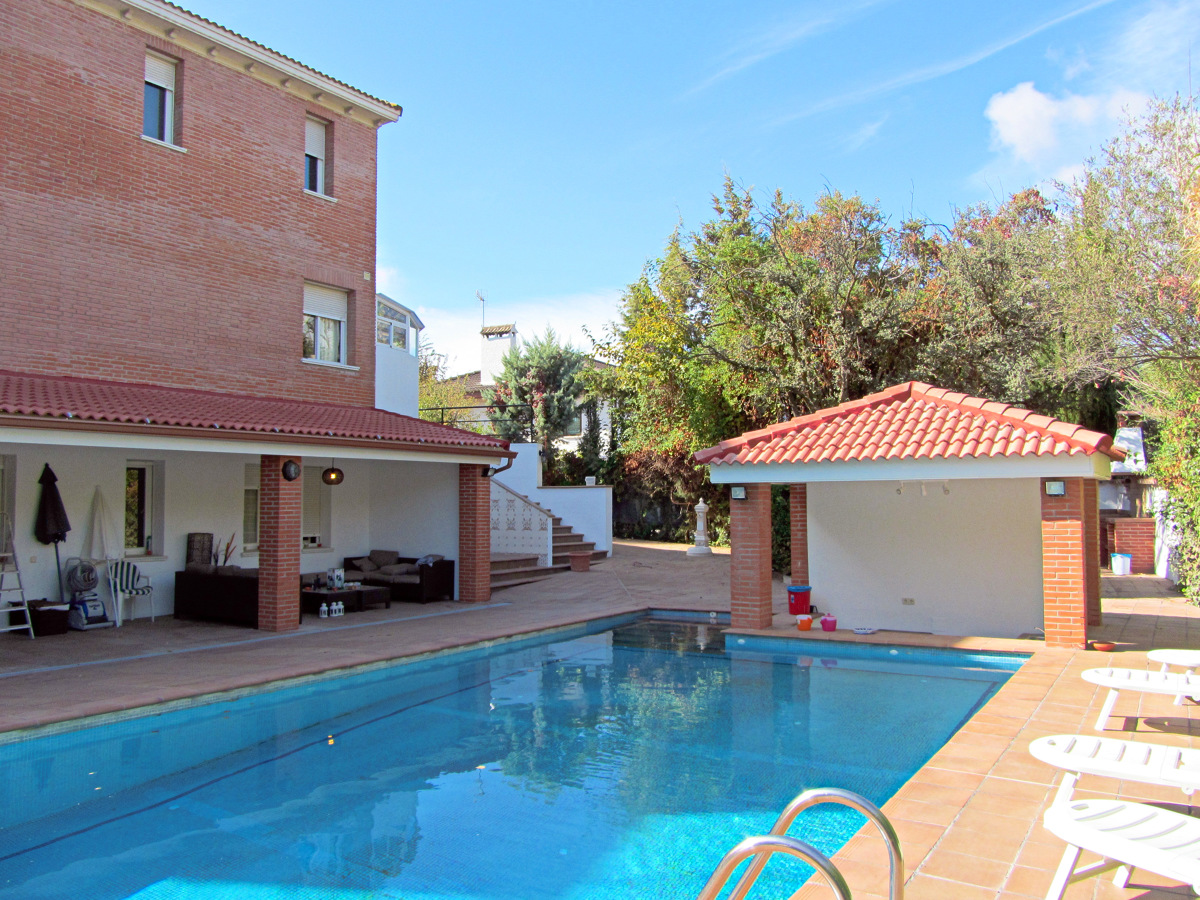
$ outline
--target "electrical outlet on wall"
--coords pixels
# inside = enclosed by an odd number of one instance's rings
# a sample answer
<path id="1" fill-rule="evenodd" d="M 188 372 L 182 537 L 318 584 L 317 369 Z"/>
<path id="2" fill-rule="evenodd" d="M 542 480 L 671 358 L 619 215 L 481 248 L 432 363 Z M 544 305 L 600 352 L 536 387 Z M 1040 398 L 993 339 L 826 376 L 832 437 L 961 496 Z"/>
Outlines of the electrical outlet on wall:
<path id="1" fill-rule="evenodd" d="M 911 606 L 915 605 L 915 598 L 907 597 L 901 599 L 902 605 Z"/>
<path id="2" fill-rule="evenodd" d="M 34 565 L 37 561 L 37 556 L 33 554 L 30 558 L 30 563 Z"/>

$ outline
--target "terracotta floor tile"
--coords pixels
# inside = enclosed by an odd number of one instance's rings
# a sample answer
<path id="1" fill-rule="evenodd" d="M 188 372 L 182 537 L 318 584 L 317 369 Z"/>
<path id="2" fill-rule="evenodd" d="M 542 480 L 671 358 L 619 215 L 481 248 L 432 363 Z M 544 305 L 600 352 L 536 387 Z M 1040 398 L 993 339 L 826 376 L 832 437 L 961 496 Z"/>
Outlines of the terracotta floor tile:
<path id="1" fill-rule="evenodd" d="M 995 889 L 983 888 L 955 881 L 951 881 L 918 874 L 909 881 L 906 891 L 906 900 L 994 900 L 997 893 Z"/>
<path id="2" fill-rule="evenodd" d="M 921 874 L 975 885 L 979 887 L 997 890 L 1004 886 L 1011 866 L 1011 862 L 986 859 L 950 851 L 935 850 L 926 861 L 921 870 Z"/>

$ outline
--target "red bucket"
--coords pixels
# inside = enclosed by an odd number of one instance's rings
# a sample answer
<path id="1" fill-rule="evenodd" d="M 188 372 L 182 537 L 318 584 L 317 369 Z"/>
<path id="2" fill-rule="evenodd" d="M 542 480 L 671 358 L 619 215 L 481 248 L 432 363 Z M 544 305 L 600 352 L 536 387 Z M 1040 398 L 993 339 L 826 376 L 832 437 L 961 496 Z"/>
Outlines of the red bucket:
<path id="1" fill-rule="evenodd" d="M 788 610 L 790 615 L 802 615 L 810 613 L 811 586 L 805 585 L 796 585 L 787 587 L 788 597 Z"/>

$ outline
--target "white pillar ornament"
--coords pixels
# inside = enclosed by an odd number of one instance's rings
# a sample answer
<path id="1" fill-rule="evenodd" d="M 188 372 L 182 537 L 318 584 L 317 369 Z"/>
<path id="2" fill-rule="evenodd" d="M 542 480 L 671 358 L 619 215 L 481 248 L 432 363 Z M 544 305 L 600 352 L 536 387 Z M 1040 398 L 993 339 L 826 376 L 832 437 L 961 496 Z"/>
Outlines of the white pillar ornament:
<path id="1" fill-rule="evenodd" d="M 706 556 L 712 554 L 707 531 L 707 513 L 709 508 L 702 498 L 695 507 L 696 521 L 695 544 L 686 551 L 688 556 Z"/>

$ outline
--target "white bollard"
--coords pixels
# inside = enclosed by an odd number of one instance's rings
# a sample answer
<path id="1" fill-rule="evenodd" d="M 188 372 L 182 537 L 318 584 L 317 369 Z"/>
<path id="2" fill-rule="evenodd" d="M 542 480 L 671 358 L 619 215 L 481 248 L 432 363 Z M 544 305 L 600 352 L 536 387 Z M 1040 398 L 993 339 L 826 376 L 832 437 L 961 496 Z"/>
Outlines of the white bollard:
<path id="1" fill-rule="evenodd" d="M 694 546 L 687 549 L 687 556 L 706 556 L 712 554 L 707 533 L 707 513 L 709 508 L 702 498 L 695 508 L 697 525 L 696 529 Z"/>

